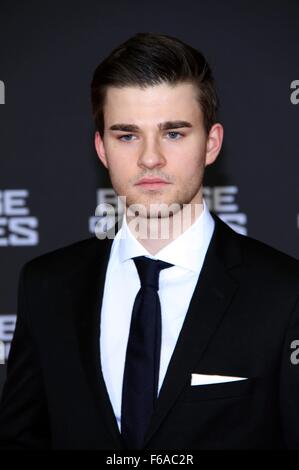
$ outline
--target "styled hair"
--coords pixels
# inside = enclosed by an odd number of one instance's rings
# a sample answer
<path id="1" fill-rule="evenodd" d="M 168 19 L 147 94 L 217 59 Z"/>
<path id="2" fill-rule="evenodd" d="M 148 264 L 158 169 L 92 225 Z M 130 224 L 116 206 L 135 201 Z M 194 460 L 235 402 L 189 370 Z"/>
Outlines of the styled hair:
<path id="1" fill-rule="evenodd" d="M 198 102 L 203 113 L 204 127 L 207 134 L 212 126 L 216 121 L 216 113 L 219 106 L 219 102 L 210 66 L 200 51 L 171 36 L 155 33 L 138 33 L 113 50 L 97 67 L 94 72 L 91 84 L 91 92 L 92 112 L 96 128 L 102 137 L 104 133 L 104 119 L 103 110 L 105 102 L 106 91 L 109 86 L 120 88 L 128 86 L 137 86 L 144 88 L 165 83 L 173 85 L 184 82 L 190 82 L 196 85 L 198 89 Z"/>

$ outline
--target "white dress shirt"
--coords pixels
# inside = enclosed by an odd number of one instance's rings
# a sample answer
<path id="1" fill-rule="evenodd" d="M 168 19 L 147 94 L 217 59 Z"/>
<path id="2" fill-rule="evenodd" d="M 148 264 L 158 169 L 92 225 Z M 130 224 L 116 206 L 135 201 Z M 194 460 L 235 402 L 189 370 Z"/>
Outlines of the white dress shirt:
<path id="1" fill-rule="evenodd" d="M 162 270 L 159 277 L 159 295 L 161 307 L 162 327 L 161 350 L 158 392 L 159 392 L 187 312 L 190 301 L 197 282 L 213 232 L 215 223 L 203 199 L 203 210 L 200 215 L 188 229 L 160 250 L 154 256 L 147 251 L 135 237 L 128 226 L 125 214 L 122 224 L 113 241 L 106 274 L 101 314 L 101 325 L 100 342 L 101 364 L 104 379 L 117 422 L 120 430 L 121 416 L 121 409 L 122 387 L 126 350 L 134 301 L 140 286 L 139 276 L 134 262 L 131 258 L 138 256 L 146 256 L 173 264 L 170 268 Z"/>

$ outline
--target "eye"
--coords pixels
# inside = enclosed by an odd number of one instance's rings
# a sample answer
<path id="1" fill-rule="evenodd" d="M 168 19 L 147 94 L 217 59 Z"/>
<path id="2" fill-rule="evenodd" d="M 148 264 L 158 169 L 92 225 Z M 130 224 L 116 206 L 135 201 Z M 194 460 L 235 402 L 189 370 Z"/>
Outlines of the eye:
<path id="1" fill-rule="evenodd" d="M 123 135 L 117 138 L 122 141 L 129 142 L 133 140 L 134 139 L 128 139 L 126 138 L 135 137 L 133 134 L 125 134 L 127 135 Z"/>
<path id="2" fill-rule="evenodd" d="M 168 135 L 173 136 L 169 139 L 172 140 L 179 140 L 180 137 L 184 137 L 182 136 L 184 135 L 179 132 L 174 131 L 170 131 L 169 133 L 168 131 Z M 179 136 L 179 138 L 176 137 Z"/>

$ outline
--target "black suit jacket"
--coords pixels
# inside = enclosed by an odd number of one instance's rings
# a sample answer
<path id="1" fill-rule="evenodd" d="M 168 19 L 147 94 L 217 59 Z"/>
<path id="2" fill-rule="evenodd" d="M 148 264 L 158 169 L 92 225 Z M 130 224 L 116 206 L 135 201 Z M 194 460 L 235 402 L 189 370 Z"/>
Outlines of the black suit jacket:
<path id="1" fill-rule="evenodd" d="M 215 230 L 186 317 L 160 392 L 156 408 L 146 435 L 145 449 L 258 449 L 299 448 L 299 365 L 293 341 L 299 340 L 299 263 L 294 259 L 254 239 L 236 233 L 212 213 L 216 223 Z M 124 444 L 118 429 L 101 370 L 99 341 L 101 304 L 106 271 L 112 240 L 93 237 L 35 258 L 24 265 L 20 274 L 17 321 L 7 365 L 7 377 L 4 385 L 0 410 L 0 448 L 100 449 L 124 449 Z M 191 373 L 246 377 L 247 380 L 205 385 L 191 386 Z"/>

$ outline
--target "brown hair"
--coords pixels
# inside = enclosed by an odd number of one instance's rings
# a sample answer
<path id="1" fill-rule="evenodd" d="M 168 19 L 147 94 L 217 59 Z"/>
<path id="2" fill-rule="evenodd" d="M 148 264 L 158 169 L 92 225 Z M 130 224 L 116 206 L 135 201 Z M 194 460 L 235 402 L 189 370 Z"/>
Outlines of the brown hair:
<path id="1" fill-rule="evenodd" d="M 215 88 L 214 81 L 210 67 L 201 52 L 186 44 L 177 38 L 157 33 L 137 33 L 112 51 L 109 56 L 98 65 L 94 72 L 91 84 L 91 90 L 92 112 L 96 127 L 102 137 L 104 132 L 104 121 L 103 110 L 107 86 L 112 86 L 120 88 L 127 86 L 139 86 L 143 88 L 163 83 L 176 84 L 180 82 L 191 82 L 197 85 L 199 92 L 198 99 L 204 118 L 204 126 L 207 133 L 216 121 L 216 115 L 219 105 L 219 100 Z"/>

